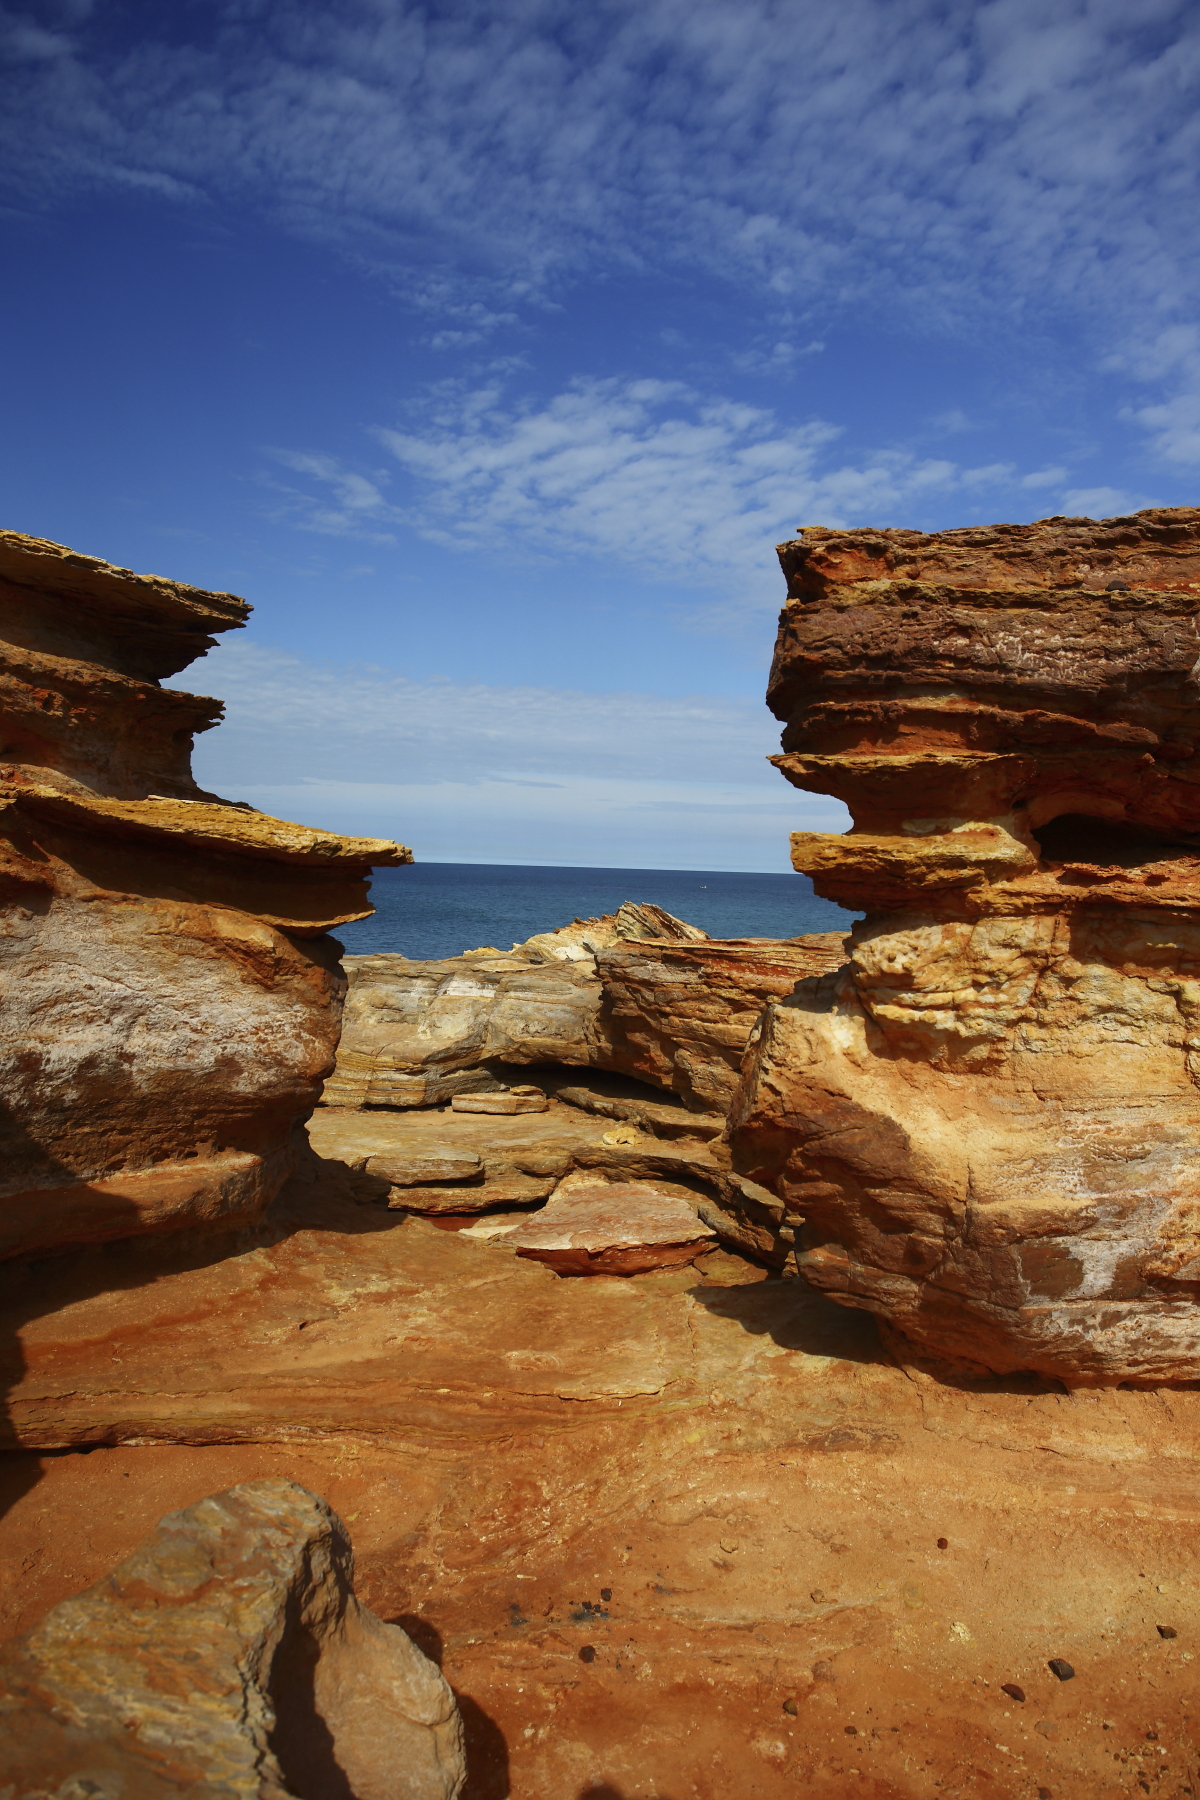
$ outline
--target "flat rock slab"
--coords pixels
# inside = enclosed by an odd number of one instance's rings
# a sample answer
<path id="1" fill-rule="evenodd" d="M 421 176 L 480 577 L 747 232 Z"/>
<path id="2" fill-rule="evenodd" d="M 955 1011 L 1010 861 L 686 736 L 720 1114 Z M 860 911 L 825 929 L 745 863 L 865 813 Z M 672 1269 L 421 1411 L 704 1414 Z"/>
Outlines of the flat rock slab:
<path id="1" fill-rule="evenodd" d="M 365 1163 L 365 1172 L 369 1175 L 381 1177 L 397 1188 L 479 1179 L 485 1172 L 481 1158 L 473 1152 L 448 1148 L 441 1150 L 435 1149 L 424 1152 L 388 1152 L 370 1156 Z"/>
<path id="2" fill-rule="evenodd" d="M 544 1096 L 509 1093 L 456 1094 L 451 1101 L 451 1107 L 454 1112 L 508 1115 L 546 1112 L 549 1108 L 549 1102 Z"/>
<path id="3" fill-rule="evenodd" d="M 714 1244 L 716 1233 L 698 1219 L 694 1207 L 678 1195 L 665 1193 L 648 1182 L 594 1182 L 566 1185 L 529 1222 L 508 1228 L 497 1240 L 514 1248 L 519 1256 L 544 1263 L 564 1275 L 631 1275 L 658 1268 L 688 1264 Z"/>

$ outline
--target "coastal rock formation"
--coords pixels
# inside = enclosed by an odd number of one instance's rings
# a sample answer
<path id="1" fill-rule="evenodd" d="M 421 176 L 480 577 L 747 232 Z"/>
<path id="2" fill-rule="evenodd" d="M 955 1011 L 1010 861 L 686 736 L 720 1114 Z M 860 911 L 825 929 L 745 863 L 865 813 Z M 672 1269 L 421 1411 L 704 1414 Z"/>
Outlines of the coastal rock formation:
<path id="1" fill-rule="evenodd" d="M 245 1482 L 162 1519 L 155 1533 L 94 1587 L 53 1607 L 35 1628 L 0 1654 L 0 1745 L 8 1794 L 120 1795 L 123 1800 L 236 1794 L 250 1800 L 284 1800 L 287 1795 L 344 1795 L 350 1800 L 456 1800 L 465 1777 L 461 1722 L 452 1692 L 439 1671 L 398 1627 L 383 1623 L 354 1597 L 352 1552 L 345 1528 L 326 1503 L 292 1481 L 276 1478 Z"/>
<path id="2" fill-rule="evenodd" d="M 0 1186 L 0 1257 L 167 1227 L 234 1221 L 266 1206 L 292 1166 L 294 1130 L 315 1104 L 336 1045 L 342 978 L 329 928 L 369 914 L 365 882 L 372 865 L 412 860 L 407 850 L 382 840 L 348 839 L 279 821 L 201 791 L 190 776 L 191 738 L 220 719 L 221 703 L 159 685 L 214 643 L 213 633 L 241 626 L 250 609 L 240 599 L 122 570 L 43 541 L 5 532 L 0 533 L 0 704 L 0 905 L 3 909 L 0 1054 L 4 1165 Z"/>
<path id="3" fill-rule="evenodd" d="M 427 1106 L 501 1087 L 498 1064 L 557 1063 L 615 1071 L 676 1094 L 698 1112 L 724 1112 L 733 1095 L 749 1036 L 767 1000 L 789 993 L 798 981 L 844 961 L 842 933 L 818 934 L 793 940 L 713 940 L 655 907 L 625 905 L 614 917 L 541 935 L 507 953 L 482 949 L 457 958 L 420 962 L 389 954 L 346 958 L 349 988 L 337 1067 L 322 1096 L 328 1106 Z"/>
<path id="4" fill-rule="evenodd" d="M 324 1092 L 324 1105 L 337 1106 L 437 1106 L 456 1095 L 494 1091 L 502 1085 L 486 1065 L 495 1060 L 520 1063 L 556 1062 L 588 1066 L 602 1060 L 597 1033 L 602 994 L 595 963 L 596 954 L 635 937 L 682 944 L 704 940 L 707 934 L 651 904 L 625 903 L 614 913 L 535 935 L 506 953 L 492 947 L 441 960 L 413 961 L 394 953 L 345 959 L 349 988 L 336 1070 Z"/>
<path id="5" fill-rule="evenodd" d="M 788 994 L 802 980 L 838 967 L 845 960 L 844 933 L 835 932 L 779 941 L 766 939 L 716 940 L 686 944 L 629 943 L 599 953 L 596 966 L 603 997 L 595 1056 L 597 1064 L 674 1092 L 697 1111 L 725 1113 L 737 1088 L 742 1060 L 755 1025 L 768 1002 Z"/>
<path id="6" fill-rule="evenodd" d="M 1071 1382 L 1192 1381 L 1200 1374 L 1200 1211 L 1194 1193 L 1200 1131 L 1200 707 L 1200 509 L 1159 509 L 1101 522 L 1071 518 L 941 533 L 809 530 L 779 550 L 788 585 L 768 698 L 786 727 L 778 766 L 794 785 L 843 798 L 855 821 L 847 836 L 796 833 L 792 859 L 824 895 L 865 911 L 845 971 L 810 982 L 768 1008 L 731 1121 L 734 1164 L 804 1219 L 802 1272 L 834 1299 L 879 1313 L 919 1351 L 993 1371 L 1033 1370 Z"/>

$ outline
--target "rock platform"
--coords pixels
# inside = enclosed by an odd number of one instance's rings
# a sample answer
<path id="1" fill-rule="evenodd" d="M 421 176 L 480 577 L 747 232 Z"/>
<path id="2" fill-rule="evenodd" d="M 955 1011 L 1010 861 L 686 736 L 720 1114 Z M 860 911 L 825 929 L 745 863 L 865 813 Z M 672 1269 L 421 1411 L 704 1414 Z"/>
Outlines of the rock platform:
<path id="1" fill-rule="evenodd" d="M 290 1182 L 260 1227 L 220 1258 L 173 1243 L 104 1248 L 48 1266 L 7 1307 L 11 1431 L 25 1447 L 0 1458 L 0 1632 L 17 1632 L 125 1557 L 164 1513 L 243 1480 L 283 1475 L 326 1497 L 354 1536 L 359 1599 L 436 1658 L 458 1696 L 468 1741 L 468 1800 L 717 1800 L 965 1795 L 1002 1800 L 1047 1788 L 1056 1800 L 1117 1800 L 1149 1791 L 1175 1799 L 1195 1784 L 1191 1733 L 1200 1614 L 1192 1572 L 1200 1508 L 1197 1392 L 1077 1391 L 1034 1379 L 942 1382 L 882 1351 L 873 1320 L 722 1249 L 686 1269 L 578 1282 L 423 1219 L 354 1203 L 349 1174 L 324 1165 L 310 1183 Z M 1076 1669 L 1064 1684 L 1047 1667 L 1056 1656 Z"/>

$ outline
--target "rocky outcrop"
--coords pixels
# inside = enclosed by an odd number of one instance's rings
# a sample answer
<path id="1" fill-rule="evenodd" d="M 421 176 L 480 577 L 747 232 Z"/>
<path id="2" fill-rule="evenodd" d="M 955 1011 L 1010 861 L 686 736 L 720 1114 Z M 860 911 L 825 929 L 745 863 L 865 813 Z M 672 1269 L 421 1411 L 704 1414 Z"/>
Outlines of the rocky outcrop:
<path id="1" fill-rule="evenodd" d="M 767 1002 L 791 993 L 798 982 L 839 966 L 845 960 L 844 933 L 837 932 L 783 940 L 712 940 L 691 944 L 628 943 L 599 953 L 596 966 L 603 997 L 595 1057 L 596 1064 L 676 1093 L 696 1111 L 724 1113 L 733 1099 L 748 1041 Z"/>
<path id="2" fill-rule="evenodd" d="M 601 1065 L 603 1033 L 598 1023 L 603 996 L 596 969 L 597 954 L 635 938 L 683 944 L 705 940 L 705 933 L 651 904 L 625 903 L 616 914 L 576 921 L 564 928 L 535 935 L 506 953 L 490 947 L 439 961 L 413 961 L 394 953 L 345 959 L 349 985 L 343 1032 L 335 1073 L 324 1089 L 324 1104 L 337 1107 L 439 1105 L 457 1095 L 495 1091 L 502 1085 L 489 1065 L 495 1062 Z"/>
<path id="3" fill-rule="evenodd" d="M 1102 522 L 1074 519 L 938 533 L 809 530 L 779 551 L 789 586 L 768 697 L 786 727 L 778 766 L 794 785 L 843 798 L 855 821 L 846 837 L 796 833 L 792 858 L 825 896 L 866 910 L 844 972 L 809 982 L 768 1009 L 733 1115 L 733 1163 L 805 1220 L 801 1265 L 809 1280 L 840 1301 L 877 1312 L 920 1351 L 996 1371 L 1034 1370 L 1072 1382 L 1193 1381 L 1200 1372 L 1200 1218 L 1193 1179 L 1200 1142 L 1200 690 L 1200 509 L 1163 509 Z"/>
<path id="4" fill-rule="evenodd" d="M 353 1595 L 353 1556 L 345 1527 L 326 1503 L 292 1481 L 275 1478 L 245 1482 L 162 1519 L 154 1534 L 96 1586 L 58 1605 L 0 1656 L 0 1737 L 7 1792 L 19 1800 L 45 1794 L 120 1795 L 122 1800 L 233 1795 L 255 1800 L 342 1794 L 348 1800 L 456 1800 L 465 1778 L 462 1728 L 453 1694 L 439 1671 L 399 1628 L 382 1622 Z"/>
<path id="5" fill-rule="evenodd" d="M 4 1164 L 0 1197 L 0 1256 L 172 1226 L 226 1223 L 261 1211 L 292 1167 L 294 1130 L 312 1108 L 333 1061 L 343 982 L 329 928 L 370 914 L 365 885 L 371 866 L 412 860 L 406 849 L 382 840 L 347 839 L 265 817 L 200 790 L 189 773 L 192 736 L 220 719 L 220 703 L 159 685 L 214 643 L 213 633 L 241 626 L 250 610 L 242 600 L 123 570 L 39 540 L 0 532 L 0 724 L 0 904 L 2 911 L 0 1061 Z"/>
<path id="6" fill-rule="evenodd" d="M 324 1090 L 323 1103 L 334 1107 L 439 1105 L 457 1095 L 481 1093 L 502 1085 L 497 1064 L 555 1063 L 615 1071 L 676 1094 L 699 1112 L 724 1111 L 733 1095 L 747 1041 L 763 1006 L 808 976 L 837 966 L 844 958 L 842 933 L 820 934 L 794 940 L 712 940 L 657 908 L 625 906 L 612 918 L 541 935 L 507 953 L 488 950 L 435 962 L 415 962 L 393 954 L 346 958 L 349 992 L 336 1071 Z"/>

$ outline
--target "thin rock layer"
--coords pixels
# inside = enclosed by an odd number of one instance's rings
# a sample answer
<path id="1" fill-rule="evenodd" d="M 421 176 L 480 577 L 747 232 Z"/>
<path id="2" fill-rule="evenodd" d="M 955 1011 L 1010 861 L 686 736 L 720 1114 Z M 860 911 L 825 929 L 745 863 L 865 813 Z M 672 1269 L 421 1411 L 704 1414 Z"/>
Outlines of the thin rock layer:
<path id="1" fill-rule="evenodd" d="M 800 1263 L 809 1280 L 843 1303 L 877 1312 L 921 1352 L 997 1371 L 1036 1370 L 1071 1382 L 1184 1381 L 1200 1375 L 1200 1209 L 1195 1198 L 1200 1134 L 1200 689 L 1200 509 L 1157 509 L 1114 520 L 1067 519 L 939 533 L 810 530 L 779 549 L 788 583 L 769 695 L 785 727 L 778 767 L 797 786 L 843 798 L 855 822 L 846 836 L 795 833 L 792 859 L 823 895 L 864 911 L 847 966 L 768 1007 L 732 1116 L 734 1167 L 769 1187 L 805 1222 Z"/>

